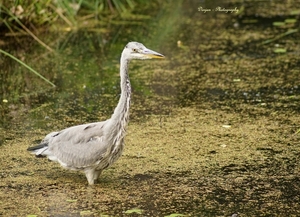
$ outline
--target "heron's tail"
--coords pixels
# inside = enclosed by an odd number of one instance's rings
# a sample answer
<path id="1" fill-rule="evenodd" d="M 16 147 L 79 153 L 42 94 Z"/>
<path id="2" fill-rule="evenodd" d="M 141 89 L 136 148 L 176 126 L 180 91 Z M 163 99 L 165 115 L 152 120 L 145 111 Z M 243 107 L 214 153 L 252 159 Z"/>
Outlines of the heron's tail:
<path id="1" fill-rule="evenodd" d="M 48 144 L 46 143 L 42 143 L 36 146 L 30 147 L 26 150 L 32 153 L 30 154 L 35 154 L 37 158 L 38 157 L 43 157 L 47 156 L 47 154 L 43 152 L 46 152 L 48 149 Z"/>

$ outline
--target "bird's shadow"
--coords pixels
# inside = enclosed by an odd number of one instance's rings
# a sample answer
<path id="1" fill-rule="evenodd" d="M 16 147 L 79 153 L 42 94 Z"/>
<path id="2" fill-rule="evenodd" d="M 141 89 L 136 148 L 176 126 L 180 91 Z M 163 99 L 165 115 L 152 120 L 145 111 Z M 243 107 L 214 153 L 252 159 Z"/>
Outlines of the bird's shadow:
<path id="1" fill-rule="evenodd" d="M 45 177 L 45 178 L 50 179 L 58 183 L 78 184 L 87 185 L 88 185 L 88 183 L 85 174 L 81 171 L 75 171 L 64 169 L 60 167 L 55 167 L 50 170 L 44 171 Z M 101 175 L 96 181 L 94 185 L 109 186 L 113 184 L 111 183 L 116 183 L 118 179 L 118 176 L 115 176 L 111 173 L 105 173 L 105 170 Z"/>

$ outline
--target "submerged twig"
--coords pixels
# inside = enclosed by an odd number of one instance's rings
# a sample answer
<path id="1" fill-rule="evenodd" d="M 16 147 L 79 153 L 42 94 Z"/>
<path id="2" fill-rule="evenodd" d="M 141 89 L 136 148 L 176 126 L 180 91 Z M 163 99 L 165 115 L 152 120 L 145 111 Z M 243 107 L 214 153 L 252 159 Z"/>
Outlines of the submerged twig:
<path id="1" fill-rule="evenodd" d="M 0 53 L 2 53 L 8 56 L 16 61 L 28 69 L 41 78 L 45 81 L 50 84 L 54 87 L 55 87 L 55 84 L 54 84 L 50 81 L 37 72 L 29 66 L 17 58 L 10 54 L 6 52 L 1 49 L 0 48 Z"/>
<path id="2" fill-rule="evenodd" d="M 279 39 L 286 36 L 291 34 L 294 33 L 298 32 L 298 29 L 290 29 L 292 30 L 288 30 L 288 31 L 277 36 L 271 39 L 266 40 L 262 42 L 262 45 L 270 43 Z"/>
<path id="3" fill-rule="evenodd" d="M 39 43 L 44 47 L 51 52 L 53 52 L 53 49 L 51 48 L 43 42 L 35 35 L 24 25 L 23 24 L 21 21 L 18 20 L 20 19 L 14 18 L 19 25 L 30 35 Z"/>

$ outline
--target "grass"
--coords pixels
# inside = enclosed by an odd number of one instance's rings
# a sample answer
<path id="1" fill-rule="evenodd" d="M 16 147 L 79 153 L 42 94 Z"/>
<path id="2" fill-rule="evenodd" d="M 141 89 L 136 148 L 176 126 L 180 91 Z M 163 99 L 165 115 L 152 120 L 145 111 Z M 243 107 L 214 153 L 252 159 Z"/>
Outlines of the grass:
<path id="1" fill-rule="evenodd" d="M 94 19 L 94 18 L 99 19 L 99 15 L 116 13 L 121 14 L 131 9 L 133 9 L 136 4 L 133 0 L 97 0 L 92 2 L 87 0 L 80 0 L 52 1 L 48 0 L 32 1 L 20 0 L 18 1 L 8 1 L 0 5 L 0 25 L 5 25 L 9 31 L 23 31 L 27 32 L 20 23 L 33 28 L 44 25 L 51 25 L 60 21 L 71 27 L 76 27 L 78 18 L 80 16 L 87 16 Z"/>
<path id="2" fill-rule="evenodd" d="M 0 48 L 0 53 L 2 53 L 7 56 L 13 59 L 28 69 L 36 75 L 48 83 L 54 87 L 55 87 L 55 85 L 47 79 L 33 69 L 29 66 L 17 58 L 1 49 Z"/>

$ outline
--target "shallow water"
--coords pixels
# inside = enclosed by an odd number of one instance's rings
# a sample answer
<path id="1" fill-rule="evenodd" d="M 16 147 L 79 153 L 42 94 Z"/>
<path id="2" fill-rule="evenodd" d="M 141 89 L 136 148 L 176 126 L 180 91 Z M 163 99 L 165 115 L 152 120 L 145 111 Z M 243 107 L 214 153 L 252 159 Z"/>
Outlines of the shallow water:
<path id="1" fill-rule="evenodd" d="M 26 48 L 7 46 L 8 51 L 20 58 L 58 86 L 53 88 L 10 59 L 1 56 L 1 105 L 0 162 L 2 166 L 0 173 L 0 215 L 7 216 L 29 215 L 52 216 L 140 216 L 137 212 L 142 212 L 141 216 L 166 216 L 177 213 L 192 216 L 290 216 L 299 216 L 299 131 L 300 92 L 299 81 L 299 32 L 282 36 L 290 29 L 299 28 L 299 15 L 293 15 L 300 7 L 299 3 L 292 1 L 288 4 L 263 1 L 253 3 L 238 1 L 229 1 L 225 4 L 219 1 L 201 2 L 188 1 L 183 4 L 171 2 L 159 8 L 147 8 L 144 13 L 149 13 L 152 18 L 132 23 L 127 20 L 100 28 L 108 30 L 105 34 L 84 29 L 72 32 L 50 33 L 42 39 L 55 49 L 55 53 L 49 53 L 34 43 Z M 133 90 L 130 121 L 124 154 L 116 164 L 104 172 L 97 185 L 90 187 L 82 173 L 64 170 L 54 163 L 32 157 L 26 152 L 26 148 L 36 143 L 51 131 L 83 123 L 92 122 L 109 118 L 118 100 L 119 92 L 119 58 L 124 45 L 131 40 L 140 41 L 150 48 L 166 55 L 167 59 L 162 61 L 135 61 L 131 63 L 130 74 Z M 237 7 L 241 12 L 234 14 L 217 11 L 204 12 L 197 10 L 200 6 L 209 10 L 221 6 L 228 9 Z M 279 27 L 273 26 L 272 22 L 295 18 L 297 22 Z M 276 48 L 286 48 L 286 53 L 276 53 Z"/>

